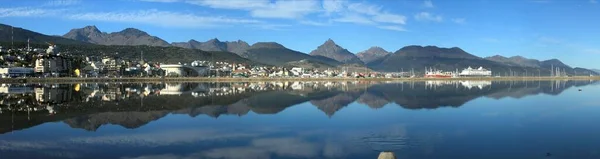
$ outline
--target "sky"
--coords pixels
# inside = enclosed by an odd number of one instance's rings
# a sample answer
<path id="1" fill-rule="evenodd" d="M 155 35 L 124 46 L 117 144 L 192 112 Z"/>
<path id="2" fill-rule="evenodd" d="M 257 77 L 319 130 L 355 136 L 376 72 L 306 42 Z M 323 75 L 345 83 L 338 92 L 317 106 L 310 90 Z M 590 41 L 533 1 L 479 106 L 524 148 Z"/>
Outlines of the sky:
<path id="1" fill-rule="evenodd" d="M 328 39 L 332 39 L 339 45 L 355 53 L 377 46 L 393 52 L 407 45 L 433 45 L 441 47 L 459 47 L 472 54 L 483 57 L 496 55 L 511 56 L 517 55 L 542 60 L 557 58 L 574 67 L 600 68 L 600 0 L 367 0 L 352 1 L 348 0 L 0 0 L 0 23 L 11 25 L 50 35 L 63 35 L 71 29 L 94 25 L 104 32 L 116 32 L 128 28 L 136 28 L 170 42 L 183 42 L 193 39 L 201 41 L 217 38 L 222 41 L 243 40 L 251 44 L 258 42 L 277 42 L 291 49 L 307 53 L 313 50 Z"/>

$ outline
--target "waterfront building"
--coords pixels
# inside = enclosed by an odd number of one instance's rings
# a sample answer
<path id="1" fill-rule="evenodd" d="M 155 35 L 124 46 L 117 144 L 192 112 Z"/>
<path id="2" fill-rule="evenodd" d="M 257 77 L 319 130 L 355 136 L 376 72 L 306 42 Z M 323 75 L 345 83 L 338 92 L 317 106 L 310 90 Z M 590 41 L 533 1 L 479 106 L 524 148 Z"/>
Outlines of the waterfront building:
<path id="1" fill-rule="evenodd" d="M 30 76 L 34 74 L 33 68 L 19 67 L 12 67 L 8 68 L 0 68 L 0 74 L 1 78 L 16 77 L 21 77 Z"/>
<path id="2" fill-rule="evenodd" d="M 40 74 L 49 74 L 57 76 L 63 75 L 67 75 L 71 72 L 72 68 L 72 59 L 61 56 L 45 56 L 39 58 L 35 60 L 34 72 Z"/>

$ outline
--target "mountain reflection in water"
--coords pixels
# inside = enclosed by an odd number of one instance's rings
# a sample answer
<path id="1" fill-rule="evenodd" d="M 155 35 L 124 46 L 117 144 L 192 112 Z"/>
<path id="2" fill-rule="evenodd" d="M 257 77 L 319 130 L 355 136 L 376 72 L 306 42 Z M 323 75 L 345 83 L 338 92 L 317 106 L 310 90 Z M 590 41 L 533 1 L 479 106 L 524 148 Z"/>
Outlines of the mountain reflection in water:
<path id="1" fill-rule="evenodd" d="M 443 137 L 438 134 L 424 132 L 409 136 L 404 128 L 408 125 L 399 124 L 373 131 L 365 130 L 361 136 L 354 136 L 353 131 L 318 129 L 300 134 L 307 136 L 316 133 L 335 133 L 344 139 L 329 138 L 319 147 L 308 141 L 287 137 L 256 138 L 264 135 L 266 130 L 277 129 L 276 133 L 285 133 L 295 128 L 286 127 L 245 129 L 241 132 L 235 128 L 206 129 L 200 128 L 173 131 L 165 130 L 143 134 L 123 134 L 114 136 L 96 137 L 81 136 L 53 142 L 18 143 L 3 139 L 2 135 L 21 130 L 33 129 L 46 123 L 62 122 L 72 128 L 94 132 L 107 125 L 118 125 L 128 129 L 136 129 L 172 114 L 176 115 L 181 114 L 196 117 L 202 115 L 218 118 L 224 115 L 239 116 L 243 118 L 249 114 L 263 115 L 281 113 L 288 108 L 307 104 L 320 110 L 329 118 L 334 119 L 337 112 L 354 103 L 376 109 L 399 106 L 407 110 L 424 109 L 434 109 L 442 107 L 459 107 L 470 101 L 482 97 L 493 99 L 512 98 L 520 99 L 527 96 L 540 94 L 557 95 L 571 87 L 595 84 L 596 81 L 414 81 L 410 82 L 264 82 L 242 83 L 137 83 L 62 84 L 4 85 L 0 88 L 0 153 L 21 151 L 19 147 L 28 148 L 78 150 L 77 144 L 100 142 L 108 146 L 118 146 L 122 144 L 152 144 L 156 147 L 173 142 L 193 143 L 206 140 L 207 136 L 214 138 L 254 138 L 249 143 L 253 148 L 234 147 L 219 149 L 213 149 L 204 153 L 172 154 L 177 158 L 244 158 L 250 156 L 257 158 L 348 158 L 345 153 L 352 152 L 369 154 L 373 151 L 400 151 L 408 147 L 419 147 L 425 152 L 434 152 L 434 143 L 442 142 Z M 51 156 L 59 158 L 90 158 L 66 152 L 62 154 L 41 155 L 41 159 Z M 365 143 L 352 147 L 338 145 L 336 140 L 353 143 Z M 169 158 L 174 156 L 154 156 L 158 158 Z M 219 146 L 202 144 L 197 147 Z M 15 152 L 13 157 L 23 157 Z M 59 144 L 66 147 L 54 147 Z M 173 136 L 167 134 L 179 134 Z"/>

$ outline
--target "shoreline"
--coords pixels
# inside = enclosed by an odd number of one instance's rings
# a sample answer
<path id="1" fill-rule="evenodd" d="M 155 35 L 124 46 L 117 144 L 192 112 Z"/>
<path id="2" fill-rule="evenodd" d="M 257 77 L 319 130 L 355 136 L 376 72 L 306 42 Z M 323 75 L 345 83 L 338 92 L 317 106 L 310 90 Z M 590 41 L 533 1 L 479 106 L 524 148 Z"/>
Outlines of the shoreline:
<path id="1" fill-rule="evenodd" d="M 523 80 L 579 80 L 600 80 L 600 76 L 579 76 L 575 77 L 470 77 L 448 78 L 241 78 L 221 77 L 217 78 L 199 77 L 168 77 L 164 78 L 156 77 L 134 77 L 112 78 L 87 78 L 65 77 L 35 78 L 0 78 L 0 83 L 80 83 L 117 82 L 132 83 L 155 82 L 253 82 L 276 81 L 456 81 L 463 80 L 496 81 Z"/>

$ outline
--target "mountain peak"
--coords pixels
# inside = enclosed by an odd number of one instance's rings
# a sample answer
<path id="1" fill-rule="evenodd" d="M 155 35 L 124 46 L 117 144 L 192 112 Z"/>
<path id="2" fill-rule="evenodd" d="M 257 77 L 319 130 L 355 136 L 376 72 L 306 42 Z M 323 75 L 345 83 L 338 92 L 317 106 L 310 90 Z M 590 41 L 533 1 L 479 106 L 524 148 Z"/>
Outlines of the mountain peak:
<path id="1" fill-rule="evenodd" d="M 370 51 L 374 51 L 381 52 L 390 53 L 388 51 L 378 46 L 373 46 L 371 47 L 367 50 L 362 52 Z"/>
<path id="2" fill-rule="evenodd" d="M 391 53 L 382 48 L 377 46 L 373 46 L 366 50 L 358 53 L 357 55 L 359 59 L 365 63 L 370 63 L 374 61 L 376 61 L 384 57 L 385 57 Z"/>
<path id="3" fill-rule="evenodd" d="M 218 38 L 215 38 L 211 39 L 205 42 L 212 43 L 220 43 L 221 42 Z"/>
<path id="4" fill-rule="evenodd" d="M 323 45 L 328 46 L 337 46 L 337 45 L 333 40 L 329 38 L 329 39 L 322 44 L 323 47 Z"/>
<path id="5" fill-rule="evenodd" d="M 507 57 L 500 55 L 493 55 L 495 56 L 485 57 L 488 58 L 500 58 L 507 59 Z"/>
<path id="6" fill-rule="evenodd" d="M 138 45 L 161 46 L 169 46 L 170 44 L 163 40 L 157 37 L 152 36 L 145 32 L 138 29 L 132 28 L 127 28 L 121 31 L 108 34 L 109 33 L 101 32 L 95 25 L 91 25 L 83 28 L 77 29 L 73 29 L 62 37 L 66 38 L 86 42 L 95 44 L 106 45 Z"/>
<path id="7" fill-rule="evenodd" d="M 429 46 L 409 45 L 411 46 L 407 46 L 400 49 L 393 54 L 395 54 L 399 56 L 412 57 L 418 57 L 422 58 L 425 57 L 432 58 L 430 57 L 447 58 L 455 58 L 476 59 L 480 59 L 480 58 L 474 55 L 468 53 L 461 49 L 457 47 L 447 48 L 442 48 L 435 46 Z"/>
<path id="8" fill-rule="evenodd" d="M 83 28 L 82 29 L 87 32 L 96 32 L 100 33 L 100 30 L 94 25 L 89 25 L 91 26 L 87 26 Z"/>
<path id="9" fill-rule="evenodd" d="M 571 68 L 571 67 L 565 64 L 561 61 L 557 59 L 550 59 L 548 60 L 542 61 L 541 63 L 542 67 L 547 68 L 551 68 L 552 66 L 562 68 Z"/>
<path id="10" fill-rule="evenodd" d="M 523 60 L 529 60 L 529 59 L 519 55 L 515 56 L 510 57 L 510 59 Z"/>
<path id="11" fill-rule="evenodd" d="M 135 28 L 127 28 L 121 31 L 117 33 L 120 33 L 118 34 L 129 35 L 142 36 L 146 36 L 149 34 L 145 32 Z"/>
<path id="12" fill-rule="evenodd" d="M 487 60 L 496 62 L 504 64 L 511 66 L 531 67 L 535 68 L 540 67 L 540 61 L 533 59 L 529 59 L 522 56 L 516 55 L 518 56 L 507 57 L 509 58 L 500 55 L 496 55 L 494 56 L 484 58 Z"/>
<path id="13" fill-rule="evenodd" d="M 340 62 L 345 63 L 351 63 L 362 64 L 363 62 L 354 54 L 345 49 L 338 45 L 332 40 L 328 39 L 326 42 L 319 46 L 315 50 L 311 51 L 310 55 L 317 56 L 321 56 L 333 59 Z"/>
<path id="14" fill-rule="evenodd" d="M 65 38 L 86 42 L 93 43 L 97 42 L 96 41 L 96 40 L 101 39 L 104 35 L 96 26 L 92 25 L 88 26 L 86 26 L 82 28 L 71 29 L 69 32 L 62 36 Z"/>
<path id="15" fill-rule="evenodd" d="M 258 42 L 254 44 L 250 47 L 253 49 L 260 48 L 285 48 L 284 46 L 278 43 L 274 42 Z"/>

